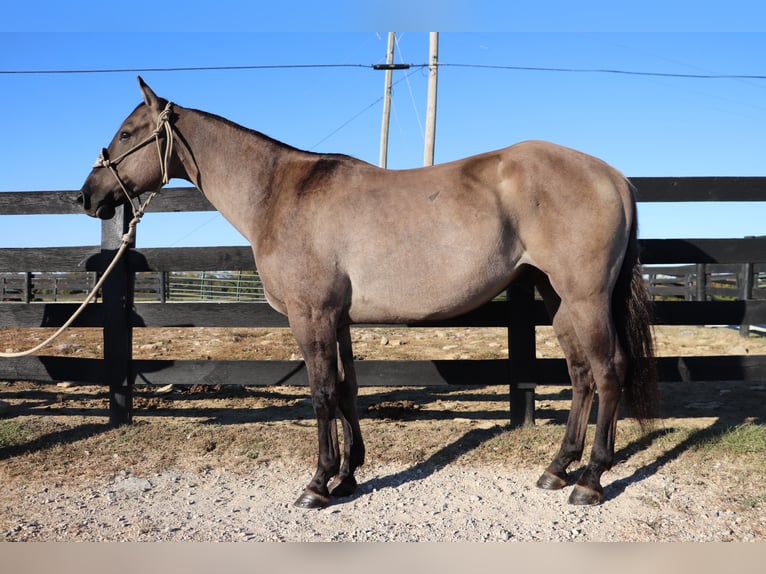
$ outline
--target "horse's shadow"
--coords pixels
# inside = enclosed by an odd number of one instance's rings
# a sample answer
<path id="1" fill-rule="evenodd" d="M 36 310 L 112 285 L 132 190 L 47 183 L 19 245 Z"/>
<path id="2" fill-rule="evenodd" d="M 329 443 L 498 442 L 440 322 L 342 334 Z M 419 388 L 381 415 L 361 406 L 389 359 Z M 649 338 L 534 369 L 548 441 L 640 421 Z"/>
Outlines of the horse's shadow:
<path id="1" fill-rule="evenodd" d="M 651 477 L 667 464 L 677 459 L 685 452 L 707 440 L 714 439 L 723 435 L 734 427 L 727 419 L 719 418 L 710 426 L 693 431 L 683 440 L 647 464 L 636 469 L 628 476 L 614 481 L 604 487 L 604 493 L 603 502 L 617 498 L 630 486 Z M 626 446 L 615 454 L 615 460 L 627 459 L 642 450 L 649 448 L 653 442 L 676 431 L 673 427 L 654 431 Z"/>
<path id="2" fill-rule="evenodd" d="M 509 426 L 496 426 L 491 428 L 471 430 L 454 442 L 441 448 L 426 459 L 411 467 L 387 476 L 377 477 L 360 484 L 355 494 L 350 497 L 342 499 L 333 499 L 333 505 L 349 502 L 357 498 L 385 488 L 395 488 L 411 482 L 422 480 L 434 474 L 456 460 L 464 454 L 508 430 Z M 603 503 L 618 498 L 630 486 L 651 477 L 667 464 L 679 458 L 683 453 L 704 441 L 720 436 L 733 427 L 727 419 L 721 418 L 710 426 L 693 431 L 683 440 L 647 464 L 635 469 L 629 476 L 618 479 L 604 486 Z M 676 428 L 662 428 L 650 431 L 626 445 L 615 453 L 615 462 L 624 461 L 649 448 L 657 441 L 675 432 Z M 582 468 L 578 469 L 569 474 L 568 486 L 573 486 Z"/>
<path id="3" fill-rule="evenodd" d="M 508 427 L 498 426 L 488 428 L 472 429 L 454 442 L 441 448 L 426 459 L 408 468 L 387 476 L 377 477 L 360 484 L 355 494 L 349 498 L 333 499 L 333 503 L 343 503 L 385 488 L 396 488 L 402 485 L 429 477 L 450 464 L 464 454 L 478 447 L 485 442 L 505 432 Z"/>

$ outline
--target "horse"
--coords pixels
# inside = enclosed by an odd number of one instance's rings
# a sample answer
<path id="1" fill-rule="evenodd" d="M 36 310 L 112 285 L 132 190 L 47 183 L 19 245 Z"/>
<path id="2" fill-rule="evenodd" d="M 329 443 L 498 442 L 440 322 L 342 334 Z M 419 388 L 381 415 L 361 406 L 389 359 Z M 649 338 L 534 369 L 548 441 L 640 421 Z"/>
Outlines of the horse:
<path id="1" fill-rule="evenodd" d="M 179 106 L 159 96 L 138 76 L 143 102 L 126 118 L 84 182 L 78 199 L 87 215 L 110 219 L 117 207 L 178 177 L 192 183 L 250 243 L 269 305 L 285 315 L 305 361 L 318 436 L 317 470 L 294 504 L 303 508 L 323 508 L 335 497 L 348 497 L 356 491 L 355 471 L 366 459 L 357 406 L 358 385 L 354 369 L 350 326 L 356 323 L 419 323 L 461 315 L 489 301 L 515 280 L 531 281 L 543 299 L 565 355 L 573 390 L 571 407 L 561 447 L 536 483 L 542 489 L 557 490 L 575 482 L 568 501 L 577 505 L 596 505 L 603 499 L 602 474 L 612 467 L 619 406 L 623 391 L 636 419 L 650 424 L 657 411 L 657 380 L 654 367 L 650 300 L 639 269 L 635 189 L 620 172 L 595 157 L 545 141 L 526 141 L 501 149 L 434 166 L 400 170 L 383 169 L 346 155 L 303 151 L 210 113 Z M 599 394 L 595 435 L 588 463 L 574 482 L 567 467 L 581 459 L 594 393 Z M 343 453 L 339 448 L 337 420 L 344 434 Z"/>

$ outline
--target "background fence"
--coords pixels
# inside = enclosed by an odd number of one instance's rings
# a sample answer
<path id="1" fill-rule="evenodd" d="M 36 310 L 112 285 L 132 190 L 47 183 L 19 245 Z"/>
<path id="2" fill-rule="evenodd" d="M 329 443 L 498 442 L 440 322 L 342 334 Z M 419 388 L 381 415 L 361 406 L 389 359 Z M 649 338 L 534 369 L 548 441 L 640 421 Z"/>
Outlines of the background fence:
<path id="1" fill-rule="evenodd" d="M 766 264 L 705 264 L 668 266 L 648 265 L 642 266 L 652 299 L 696 301 L 766 299 Z M 176 302 L 187 301 L 243 301 L 266 302 L 258 271 L 235 271 L 153 272 L 136 273 L 134 292 L 136 301 Z M 34 272 L 12 273 L 0 273 L 0 302 L 65 302 L 81 300 L 91 290 L 97 279 L 97 272 Z"/>
<path id="2" fill-rule="evenodd" d="M 307 384 L 302 361 L 132 360 L 132 329 L 144 327 L 287 327 L 287 321 L 264 302 L 251 251 L 246 247 L 206 247 L 202 248 L 151 248 L 129 251 L 104 284 L 98 302 L 90 305 L 73 326 L 104 328 L 104 359 L 40 356 L 0 360 L 0 380 L 70 381 L 110 385 L 110 422 L 117 424 L 131 420 L 131 388 L 136 379 L 152 384 Z M 672 325 L 766 325 L 766 237 L 721 239 L 669 239 L 641 241 L 645 272 L 656 299 L 657 323 Z M 499 298 L 466 315 L 449 320 L 412 326 L 437 326 L 508 327 L 509 360 L 360 361 L 356 366 L 361 385 L 511 384 L 511 421 L 517 423 L 533 421 L 535 383 L 569 384 L 563 359 L 535 359 L 535 326 L 551 324 L 544 308 L 531 289 L 520 286 L 508 289 L 508 298 Z M 0 283 L 2 287 L 0 327 L 56 327 L 68 319 L 86 290 L 112 259 L 130 216 L 120 209 L 114 219 L 103 223 L 100 246 L 0 249 Z M 766 201 L 766 178 L 634 178 L 639 201 L 658 202 L 726 201 Z M 766 356 L 670 357 L 659 360 L 660 375 L 663 381 L 766 380 Z M 0 215 L 81 213 L 76 192 L 6 192 L 0 193 Z M 213 209 L 201 194 L 192 189 L 173 188 L 164 190 L 150 205 L 149 211 L 204 211 Z"/>

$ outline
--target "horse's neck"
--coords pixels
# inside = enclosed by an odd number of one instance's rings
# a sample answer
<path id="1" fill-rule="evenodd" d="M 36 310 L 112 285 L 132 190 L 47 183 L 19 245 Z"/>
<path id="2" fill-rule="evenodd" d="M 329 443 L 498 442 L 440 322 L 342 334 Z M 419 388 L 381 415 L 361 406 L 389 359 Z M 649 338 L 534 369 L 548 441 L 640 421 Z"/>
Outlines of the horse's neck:
<path id="1" fill-rule="evenodd" d="M 185 173 L 181 176 L 197 186 L 222 215 L 252 243 L 261 218 L 266 211 L 266 204 L 273 192 L 271 188 L 275 172 L 284 157 L 296 151 L 273 140 L 221 118 L 201 112 L 185 109 L 179 116 L 177 127 L 182 141 L 178 151 Z"/>

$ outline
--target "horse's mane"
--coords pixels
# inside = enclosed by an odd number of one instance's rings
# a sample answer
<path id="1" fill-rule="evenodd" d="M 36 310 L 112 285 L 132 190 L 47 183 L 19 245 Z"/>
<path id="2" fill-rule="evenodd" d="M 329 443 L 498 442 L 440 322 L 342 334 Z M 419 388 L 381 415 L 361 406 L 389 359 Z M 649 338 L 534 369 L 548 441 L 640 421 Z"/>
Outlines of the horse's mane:
<path id="1" fill-rule="evenodd" d="M 194 109 L 191 110 L 209 119 L 223 123 L 243 133 L 255 136 L 283 149 L 304 154 L 308 154 L 316 156 L 327 157 L 346 158 L 353 159 L 350 155 L 318 152 L 307 151 L 288 144 L 276 139 L 261 132 L 241 125 L 224 117 L 205 111 Z"/>

